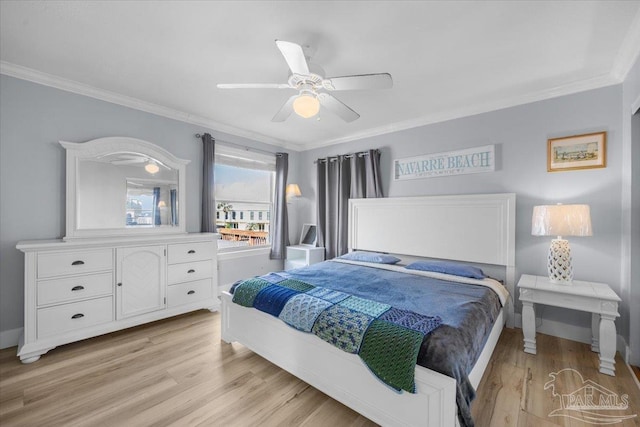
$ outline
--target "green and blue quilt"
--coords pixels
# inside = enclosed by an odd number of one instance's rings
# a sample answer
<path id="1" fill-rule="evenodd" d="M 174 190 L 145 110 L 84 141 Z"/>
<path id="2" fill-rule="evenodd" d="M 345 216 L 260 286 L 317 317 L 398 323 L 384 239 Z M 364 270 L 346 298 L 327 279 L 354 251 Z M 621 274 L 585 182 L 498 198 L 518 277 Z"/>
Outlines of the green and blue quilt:
<path id="1" fill-rule="evenodd" d="M 268 280 L 259 277 L 246 280 L 234 286 L 233 302 L 246 307 L 252 307 L 277 317 L 298 330 L 314 334 L 343 351 L 359 355 L 362 360 L 379 379 L 396 390 L 404 390 L 415 394 L 415 367 L 422 342 L 425 336 L 442 324 L 440 316 L 428 316 L 339 291 L 314 285 L 290 278 L 283 278 L 273 281 L 272 276 Z"/>

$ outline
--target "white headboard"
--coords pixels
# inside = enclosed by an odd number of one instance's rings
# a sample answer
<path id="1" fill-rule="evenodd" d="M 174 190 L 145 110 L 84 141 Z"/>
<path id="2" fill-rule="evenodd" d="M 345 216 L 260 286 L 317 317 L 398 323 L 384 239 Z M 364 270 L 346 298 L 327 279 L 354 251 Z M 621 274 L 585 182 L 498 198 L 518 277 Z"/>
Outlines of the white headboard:
<path id="1" fill-rule="evenodd" d="M 512 297 L 514 296 L 515 254 L 515 193 L 494 194 L 429 196 L 367 199 L 349 199 L 349 249 L 385 252 L 420 257 L 436 258 L 502 266 L 506 267 L 506 285 Z M 507 326 L 513 327 L 513 303 L 507 308 Z"/>

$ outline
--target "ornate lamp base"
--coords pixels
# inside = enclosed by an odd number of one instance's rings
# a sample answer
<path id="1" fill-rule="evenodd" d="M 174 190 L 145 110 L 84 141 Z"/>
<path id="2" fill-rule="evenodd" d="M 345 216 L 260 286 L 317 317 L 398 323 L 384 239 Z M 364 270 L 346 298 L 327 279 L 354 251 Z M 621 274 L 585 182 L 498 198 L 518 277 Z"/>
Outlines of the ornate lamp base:
<path id="1" fill-rule="evenodd" d="M 571 253 L 569 242 L 564 239 L 559 238 L 552 240 L 549 250 L 547 266 L 549 278 L 552 283 L 570 285 L 573 279 L 573 273 Z"/>

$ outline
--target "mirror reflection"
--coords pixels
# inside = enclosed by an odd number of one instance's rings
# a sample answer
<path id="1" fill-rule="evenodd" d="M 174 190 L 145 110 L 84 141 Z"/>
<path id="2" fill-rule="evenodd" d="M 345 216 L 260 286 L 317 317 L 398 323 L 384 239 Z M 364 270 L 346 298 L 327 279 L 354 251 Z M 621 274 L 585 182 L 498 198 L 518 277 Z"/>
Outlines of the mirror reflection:
<path id="1" fill-rule="evenodd" d="M 78 159 L 77 168 L 77 229 L 149 228 L 160 227 L 174 227 L 178 225 L 178 171 L 169 167 L 158 160 L 141 153 L 127 152 L 118 152 L 90 159 Z"/>

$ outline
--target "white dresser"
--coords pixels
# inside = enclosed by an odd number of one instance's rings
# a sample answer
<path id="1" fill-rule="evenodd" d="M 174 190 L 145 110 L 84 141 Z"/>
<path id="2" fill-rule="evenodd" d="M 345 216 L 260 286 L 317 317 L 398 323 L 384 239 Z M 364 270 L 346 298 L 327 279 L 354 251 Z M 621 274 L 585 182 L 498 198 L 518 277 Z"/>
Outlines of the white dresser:
<path id="1" fill-rule="evenodd" d="M 216 244 L 217 235 L 212 233 L 175 234 L 174 235 L 71 240 L 27 241 L 18 243 L 17 248 L 25 253 L 25 304 L 24 333 L 18 347 L 18 355 L 23 363 L 35 362 L 43 354 L 57 346 L 152 321 L 199 309 L 218 310 Z"/>

